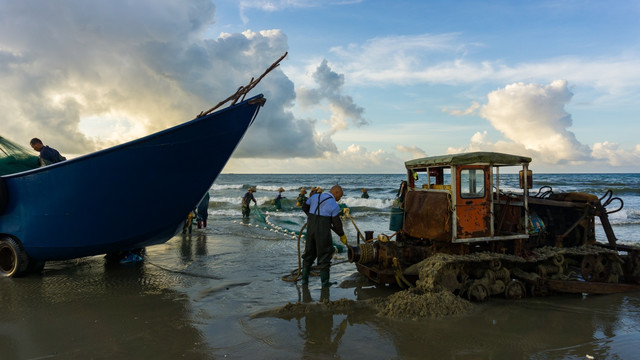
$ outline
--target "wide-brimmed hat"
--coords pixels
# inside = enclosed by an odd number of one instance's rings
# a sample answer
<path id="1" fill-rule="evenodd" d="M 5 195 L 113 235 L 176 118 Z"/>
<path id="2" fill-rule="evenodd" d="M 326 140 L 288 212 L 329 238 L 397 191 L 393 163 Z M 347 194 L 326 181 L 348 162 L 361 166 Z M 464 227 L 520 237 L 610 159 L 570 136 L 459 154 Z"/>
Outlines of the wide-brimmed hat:
<path id="1" fill-rule="evenodd" d="M 278 190 L 278 192 L 283 192 L 286 190 L 284 188 L 280 187 Z"/>
<path id="2" fill-rule="evenodd" d="M 302 194 L 306 194 L 307 192 L 305 187 L 303 187 L 300 189 L 300 193 Z"/>
<path id="3" fill-rule="evenodd" d="M 248 190 L 250 192 L 256 192 L 256 191 L 255 187 L 249 187 Z"/>

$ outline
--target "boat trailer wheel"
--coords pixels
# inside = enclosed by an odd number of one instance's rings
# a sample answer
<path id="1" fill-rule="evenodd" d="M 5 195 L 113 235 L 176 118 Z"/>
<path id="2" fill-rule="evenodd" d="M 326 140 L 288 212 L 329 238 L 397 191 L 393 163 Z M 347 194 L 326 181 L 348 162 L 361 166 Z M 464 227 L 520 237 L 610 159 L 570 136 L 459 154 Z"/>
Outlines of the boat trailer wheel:
<path id="1" fill-rule="evenodd" d="M 11 237 L 2 237 L 0 240 L 0 277 L 12 277 L 20 275 L 25 270 L 28 263 L 26 256 L 26 254 L 19 243 Z"/>

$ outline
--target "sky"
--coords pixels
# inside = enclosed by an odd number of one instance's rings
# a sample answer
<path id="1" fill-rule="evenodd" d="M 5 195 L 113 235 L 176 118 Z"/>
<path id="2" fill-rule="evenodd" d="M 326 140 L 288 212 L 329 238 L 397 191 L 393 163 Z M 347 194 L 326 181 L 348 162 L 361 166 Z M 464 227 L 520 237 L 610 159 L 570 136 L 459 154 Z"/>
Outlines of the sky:
<path id="1" fill-rule="evenodd" d="M 289 53 L 278 68 L 265 77 L 250 95 L 264 94 L 268 100 L 225 168 L 225 173 L 404 173 L 404 161 L 420 157 L 474 151 L 497 151 L 532 157 L 531 169 L 540 173 L 640 172 L 640 15 L 640 2 L 619 0 L 490 1 L 244 0 L 98 0 L 0 0 L 0 135 L 25 146 L 36 136 L 69 158 L 113 146 L 187 121 L 226 98 L 261 73 L 285 52 Z"/>

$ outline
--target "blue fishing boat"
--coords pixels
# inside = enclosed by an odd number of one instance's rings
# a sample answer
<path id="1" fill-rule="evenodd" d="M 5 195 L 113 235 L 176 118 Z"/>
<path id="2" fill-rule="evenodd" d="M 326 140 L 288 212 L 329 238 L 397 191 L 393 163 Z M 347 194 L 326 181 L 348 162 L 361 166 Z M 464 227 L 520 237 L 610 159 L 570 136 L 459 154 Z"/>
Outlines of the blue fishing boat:
<path id="1" fill-rule="evenodd" d="M 112 254 L 165 242 L 181 230 L 187 214 L 194 209 L 220 173 L 265 101 L 261 94 L 242 102 L 163 131 L 117 146 L 48 166 L 0 177 L 0 276 L 18 276 L 32 267 L 43 266 L 44 261 L 69 259 L 100 254 Z"/>

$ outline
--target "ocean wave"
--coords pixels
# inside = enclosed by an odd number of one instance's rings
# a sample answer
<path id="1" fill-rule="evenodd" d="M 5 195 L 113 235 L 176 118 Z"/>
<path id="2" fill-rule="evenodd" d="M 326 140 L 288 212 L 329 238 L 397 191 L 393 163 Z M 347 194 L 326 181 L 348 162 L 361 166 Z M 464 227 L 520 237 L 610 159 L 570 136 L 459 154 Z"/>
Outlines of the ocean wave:
<path id="1" fill-rule="evenodd" d="M 393 199 L 366 198 L 346 198 L 340 200 L 349 207 L 362 207 L 382 209 L 389 208 L 393 205 Z"/>
<path id="2" fill-rule="evenodd" d="M 608 219 L 612 225 L 629 225 L 640 224 L 640 209 L 622 209 L 621 211 L 614 213 L 608 215 Z M 595 219 L 596 224 L 600 225 L 601 222 L 598 216 Z"/>
<path id="3" fill-rule="evenodd" d="M 300 188 L 305 187 L 309 192 L 309 188 L 304 186 L 279 185 L 258 185 L 257 184 L 256 189 L 259 193 L 259 191 L 278 192 L 278 190 L 281 186 L 285 191 L 286 192 L 295 192 L 296 196 L 299 194 Z"/>
<path id="4" fill-rule="evenodd" d="M 245 185 L 241 184 L 231 184 L 219 185 L 214 183 L 212 187 L 211 186 L 211 190 L 216 191 L 225 190 L 236 189 L 240 189 L 244 188 Z"/>

